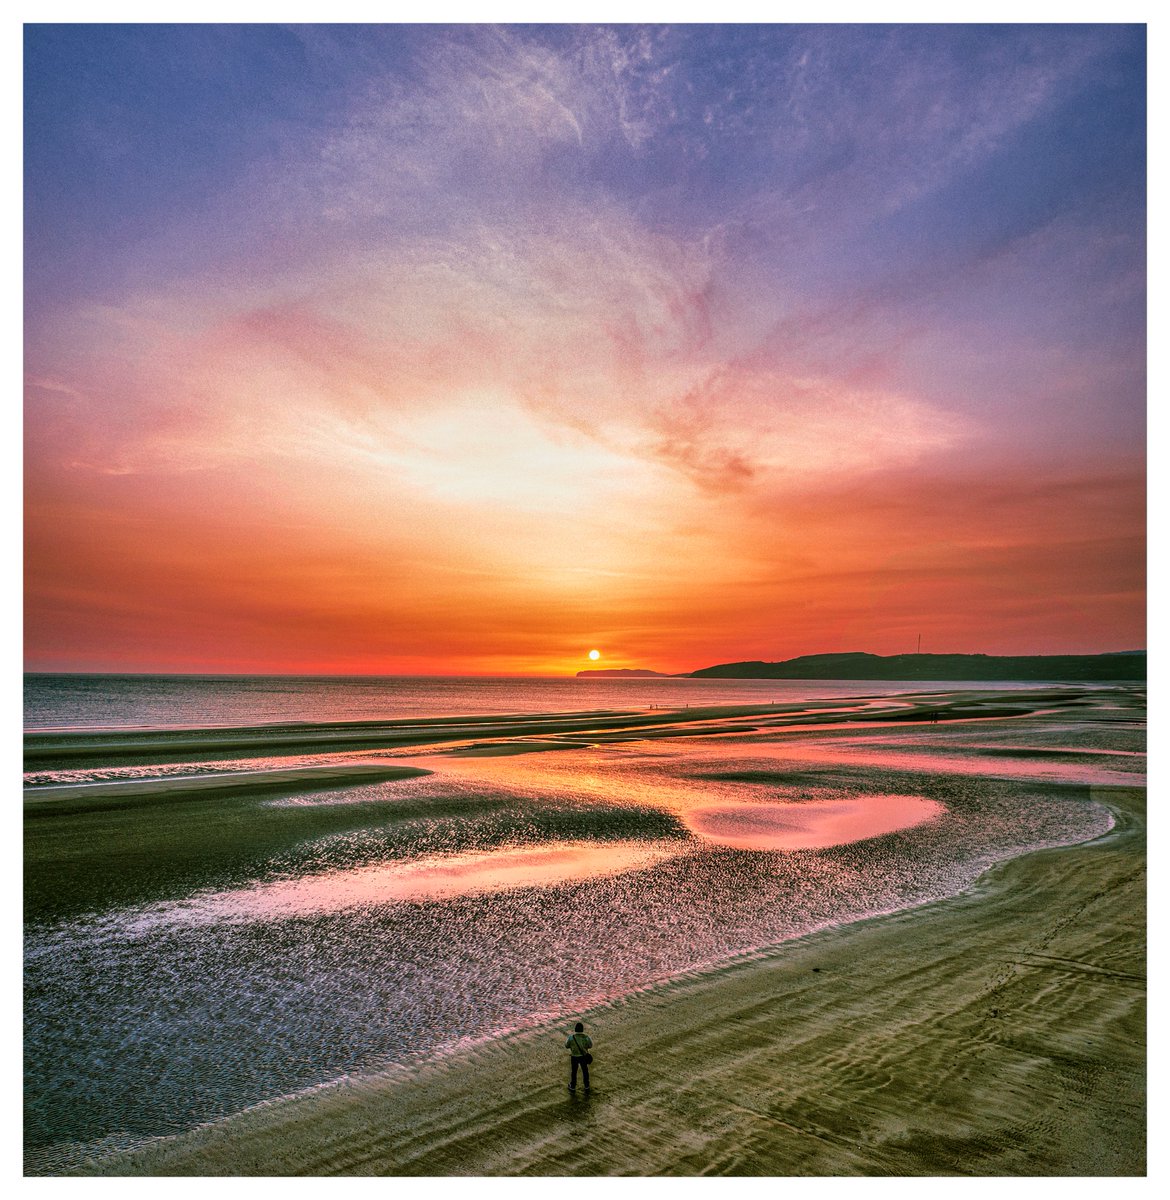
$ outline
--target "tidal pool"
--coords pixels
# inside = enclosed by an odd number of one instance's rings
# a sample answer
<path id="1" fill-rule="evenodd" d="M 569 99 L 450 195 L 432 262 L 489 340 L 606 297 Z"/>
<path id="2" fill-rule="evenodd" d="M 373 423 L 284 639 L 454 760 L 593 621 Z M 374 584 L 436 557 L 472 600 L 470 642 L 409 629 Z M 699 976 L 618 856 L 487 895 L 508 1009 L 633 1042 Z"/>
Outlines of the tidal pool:
<path id="1" fill-rule="evenodd" d="M 945 812 L 943 804 L 918 796 L 896 795 L 867 795 L 863 797 L 783 803 L 745 802 L 687 809 L 684 819 L 689 828 L 709 840 L 738 849 L 787 851 L 825 848 L 860 841 L 918 825 Z"/>
<path id="2" fill-rule="evenodd" d="M 165 925 L 175 926 L 266 921 L 341 912 L 345 910 L 400 901 L 423 901 L 517 888 L 542 887 L 649 866 L 681 851 L 685 844 L 674 842 L 555 843 L 475 853 L 453 854 L 400 862 L 378 863 L 355 869 L 331 871 L 225 891 L 196 894 L 187 900 L 159 904 L 129 913 L 122 932 L 138 936 Z"/>

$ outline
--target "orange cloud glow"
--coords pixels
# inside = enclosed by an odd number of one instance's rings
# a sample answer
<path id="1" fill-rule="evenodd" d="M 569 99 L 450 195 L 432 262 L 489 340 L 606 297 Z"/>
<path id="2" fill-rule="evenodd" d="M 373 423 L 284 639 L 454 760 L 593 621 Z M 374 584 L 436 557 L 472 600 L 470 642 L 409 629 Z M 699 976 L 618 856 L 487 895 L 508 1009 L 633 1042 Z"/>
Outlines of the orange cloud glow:
<path id="1" fill-rule="evenodd" d="M 26 389 L 26 653 L 30 670 L 570 673 L 598 646 L 605 666 L 682 671 L 724 661 L 842 650 L 951 652 L 1086 652 L 1144 647 L 1144 456 L 1141 264 L 1127 109 L 1095 150 L 1061 106 L 1127 47 L 1101 33 L 991 34 L 982 58 L 923 53 L 910 33 L 895 33 L 879 71 L 862 32 L 728 31 L 730 60 L 751 62 L 749 97 L 728 86 L 704 44 L 717 30 L 403 30 L 360 61 L 328 49 L 344 33 L 324 27 L 292 38 L 331 98 L 294 126 L 255 114 L 248 140 L 232 121 L 212 131 L 232 151 L 220 169 L 168 135 L 203 118 L 179 101 L 157 115 L 168 134 L 138 160 L 137 142 L 79 182 L 108 220 L 69 251 L 68 222 L 49 220 L 69 155 L 37 157 L 45 201 L 33 213 Z M 1077 179 L 1032 179 L 1035 137 L 1058 158 L 1077 139 Z M 57 136 L 78 156 L 99 143 L 61 118 Z M 93 123 L 124 110 L 94 107 Z"/>

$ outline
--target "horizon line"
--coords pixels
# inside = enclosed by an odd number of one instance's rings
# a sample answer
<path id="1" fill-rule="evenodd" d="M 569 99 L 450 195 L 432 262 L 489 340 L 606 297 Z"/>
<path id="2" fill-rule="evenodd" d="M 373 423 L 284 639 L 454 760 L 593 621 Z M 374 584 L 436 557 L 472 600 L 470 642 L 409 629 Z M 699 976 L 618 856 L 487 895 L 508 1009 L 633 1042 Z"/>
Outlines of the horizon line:
<path id="1" fill-rule="evenodd" d="M 575 679 L 583 672 L 594 673 L 625 671 L 655 671 L 658 678 L 687 678 L 695 671 L 710 669 L 702 667 L 676 672 L 662 671 L 646 667 L 607 668 L 603 667 L 584 667 L 562 673 L 402 672 L 262 670 L 188 670 L 154 669 L 128 670 L 89 668 L 36 669 L 22 668 L 22 676 L 122 676 L 126 677 L 167 676 L 193 678 L 203 677 L 334 678 L 360 679 L 397 678 L 424 679 Z M 710 664 L 720 666 L 746 662 L 789 662 L 804 658 L 860 654 L 881 658 L 923 657 L 1049 658 L 1148 655 L 1148 648 L 1084 652 L 1080 651 L 1036 654 L 993 654 L 977 651 L 920 652 L 910 651 L 884 655 L 866 651 L 821 651 L 796 655 L 786 659 L 739 659 Z"/>

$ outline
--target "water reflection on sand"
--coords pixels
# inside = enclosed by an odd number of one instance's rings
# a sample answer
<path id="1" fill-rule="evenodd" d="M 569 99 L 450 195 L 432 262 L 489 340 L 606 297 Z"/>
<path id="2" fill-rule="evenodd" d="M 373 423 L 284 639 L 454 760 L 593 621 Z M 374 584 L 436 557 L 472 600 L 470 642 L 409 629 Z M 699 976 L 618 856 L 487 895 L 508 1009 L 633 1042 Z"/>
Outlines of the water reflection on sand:
<path id="1" fill-rule="evenodd" d="M 435 856 L 308 874 L 230 890 L 199 892 L 184 900 L 147 906 L 117 915 L 110 924 L 124 936 L 142 936 L 167 925 L 173 927 L 278 920 L 292 917 L 333 913 L 365 906 L 424 901 L 517 888 L 539 888 L 654 866 L 664 859 L 696 848 L 685 840 L 651 841 L 559 842 Z M 765 802 L 736 801 L 719 805 L 681 804 L 682 823 L 703 842 L 744 850 L 777 851 L 820 849 L 843 845 L 914 827 L 945 812 L 944 806 L 925 797 L 883 794 L 831 799 Z M 680 794 L 694 795 L 689 789 L 662 787 L 675 803 Z"/>
<path id="2" fill-rule="evenodd" d="M 430 745 L 366 755 L 363 760 L 424 768 L 432 774 L 383 782 L 348 783 L 295 798 L 287 794 L 243 796 L 228 815 L 245 832 L 294 813 L 341 814 L 334 832 L 291 843 L 239 876 L 210 878 L 115 909 L 73 914 L 29 928 L 26 943 L 27 1136 L 33 1146 L 170 1132 L 288 1091 L 436 1049 L 456 1039 L 537 1021 L 829 925 L 954 895 L 1002 857 L 1103 834 L 1113 822 L 1090 786 L 1143 783 L 1139 725 L 1114 719 L 1116 697 L 1081 712 L 909 727 L 878 723 L 734 732 L 557 745 L 556 752 L 471 757 Z M 163 786 L 147 811 L 167 819 L 166 765 L 120 766 L 121 778 L 159 775 Z M 313 754 L 300 764 L 338 762 Z"/>
<path id="3" fill-rule="evenodd" d="M 136 937 L 165 925 L 174 926 L 275 920 L 297 916 L 320 915 L 361 907 L 401 901 L 414 902 L 517 888 L 543 887 L 652 865 L 684 848 L 680 843 L 621 842 L 617 843 L 553 843 L 540 846 L 443 856 L 303 876 L 234 890 L 199 894 L 186 901 L 150 906 L 122 922 L 122 932 Z"/>
<path id="4" fill-rule="evenodd" d="M 804 803 L 749 803 L 691 808 L 685 816 L 687 826 L 700 835 L 720 844 L 741 849 L 782 851 L 825 848 L 854 842 L 913 827 L 946 811 L 940 803 L 920 797 L 896 795 L 871 795 L 846 799 L 811 801 Z"/>

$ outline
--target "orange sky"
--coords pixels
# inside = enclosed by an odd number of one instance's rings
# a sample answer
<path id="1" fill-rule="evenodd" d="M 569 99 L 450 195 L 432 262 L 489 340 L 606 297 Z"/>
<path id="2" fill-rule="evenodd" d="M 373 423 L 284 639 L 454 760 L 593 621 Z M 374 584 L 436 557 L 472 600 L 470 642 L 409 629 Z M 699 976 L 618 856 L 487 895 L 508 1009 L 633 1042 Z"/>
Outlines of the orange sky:
<path id="1" fill-rule="evenodd" d="M 854 650 L 990 653 L 1073 653 L 1144 648 L 1144 280 L 1136 35 L 1094 27 L 1052 34 L 800 30 L 480 32 L 419 28 L 351 60 L 328 46 L 347 34 L 322 27 L 297 47 L 260 27 L 234 37 L 230 53 L 256 56 L 254 78 L 207 54 L 197 76 L 179 42 L 217 31 L 177 33 L 171 72 L 139 79 L 133 32 L 110 38 L 109 63 L 70 73 L 71 51 L 47 28 L 29 35 L 30 115 L 26 442 L 26 666 L 33 670 L 561 674 L 590 664 L 685 671 L 723 661 Z M 215 116 L 228 78 L 251 78 L 248 107 Z M 749 94 L 725 84 L 705 38 L 719 39 Z M 282 53 L 308 64 L 273 82 Z"/>

